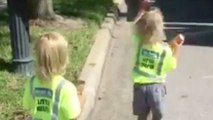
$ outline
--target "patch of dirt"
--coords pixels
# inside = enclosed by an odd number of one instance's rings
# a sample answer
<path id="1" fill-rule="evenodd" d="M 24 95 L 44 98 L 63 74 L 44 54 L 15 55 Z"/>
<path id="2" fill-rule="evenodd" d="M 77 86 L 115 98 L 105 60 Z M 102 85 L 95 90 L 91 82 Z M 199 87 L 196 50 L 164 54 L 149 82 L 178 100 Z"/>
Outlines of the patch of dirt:
<path id="1" fill-rule="evenodd" d="M 17 112 L 14 112 L 13 115 L 13 120 L 31 120 L 31 117 L 25 113 L 21 111 Z"/>
<path id="2" fill-rule="evenodd" d="M 44 20 L 38 19 L 34 20 L 30 20 L 30 25 L 35 26 L 44 27 L 48 25 L 53 25 L 57 27 L 62 27 L 69 30 L 75 29 L 79 29 L 83 27 L 85 27 L 86 23 L 83 20 L 74 18 L 66 18 L 61 16 L 57 16 L 57 19 L 55 20 Z"/>
<path id="3" fill-rule="evenodd" d="M 16 78 L 15 80 L 12 76 L 10 79 L 10 80 L 7 81 L 7 87 L 12 88 L 10 89 L 15 90 L 19 89 L 20 85 L 20 84 Z"/>

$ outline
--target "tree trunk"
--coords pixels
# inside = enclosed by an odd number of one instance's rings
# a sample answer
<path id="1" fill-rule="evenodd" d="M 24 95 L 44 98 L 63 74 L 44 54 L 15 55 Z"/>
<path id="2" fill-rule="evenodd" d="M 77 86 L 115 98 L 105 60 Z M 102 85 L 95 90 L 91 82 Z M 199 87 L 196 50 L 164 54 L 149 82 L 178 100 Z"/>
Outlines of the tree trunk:
<path id="1" fill-rule="evenodd" d="M 55 13 L 54 13 L 52 0 L 28 0 L 28 7 L 29 15 L 30 19 L 43 19 L 48 20 L 53 19 L 53 21 L 56 17 Z"/>

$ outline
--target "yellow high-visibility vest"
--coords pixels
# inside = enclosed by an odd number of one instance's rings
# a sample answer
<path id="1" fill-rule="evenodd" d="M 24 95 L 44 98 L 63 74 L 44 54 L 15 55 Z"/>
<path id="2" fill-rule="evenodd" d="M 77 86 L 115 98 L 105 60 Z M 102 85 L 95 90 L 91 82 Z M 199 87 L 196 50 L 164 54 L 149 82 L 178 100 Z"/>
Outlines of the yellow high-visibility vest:
<path id="1" fill-rule="evenodd" d="M 175 58 L 172 56 L 172 52 L 169 46 L 165 43 L 157 43 L 154 45 L 139 45 L 140 43 L 138 42 L 137 45 L 135 43 L 135 47 L 138 46 L 138 48 L 136 54 L 136 58 L 134 67 L 132 73 L 132 75 L 134 83 L 142 84 L 157 83 L 161 83 L 165 82 L 166 74 L 173 69 L 176 68 L 177 63 Z M 136 41 L 139 41 L 137 37 L 136 35 L 134 38 Z"/>
<path id="2" fill-rule="evenodd" d="M 31 111 L 32 119 L 35 120 L 68 120 L 76 118 L 80 113 L 80 102 L 77 95 L 77 91 L 75 87 L 70 81 L 66 80 L 61 76 L 59 75 L 55 75 L 57 76 L 52 77 L 52 81 L 50 81 L 44 84 L 36 77 L 34 77 L 30 80 L 26 82 L 25 86 L 25 90 L 24 94 L 23 101 L 24 108 L 29 110 Z"/>

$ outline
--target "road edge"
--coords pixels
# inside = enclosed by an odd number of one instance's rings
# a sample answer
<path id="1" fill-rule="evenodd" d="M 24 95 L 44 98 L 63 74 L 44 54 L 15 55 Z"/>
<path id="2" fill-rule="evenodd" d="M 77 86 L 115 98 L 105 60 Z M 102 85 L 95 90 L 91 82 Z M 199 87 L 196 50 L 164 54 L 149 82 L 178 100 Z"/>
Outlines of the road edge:
<path id="1" fill-rule="evenodd" d="M 84 105 L 83 106 L 82 112 L 78 120 L 84 120 L 88 119 L 89 115 L 91 112 L 95 104 L 95 100 L 97 95 L 97 91 L 99 87 L 105 64 L 112 40 L 113 35 L 112 34 L 113 31 L 117 21 L 119 20 L 119 5 L 123 2 L 118 2 L 120 3 L 114 3 L 115 5 L 112 9 L 107 15 L 104 21 L 94 37 L 95 41 L 91 49 L 86 61 L 79 78 L 78 80 L 81 85 L 78 85 L 81 87 L 77 88 L 81 91 L 82 91 L 81 96 L 81 101 Z"/>

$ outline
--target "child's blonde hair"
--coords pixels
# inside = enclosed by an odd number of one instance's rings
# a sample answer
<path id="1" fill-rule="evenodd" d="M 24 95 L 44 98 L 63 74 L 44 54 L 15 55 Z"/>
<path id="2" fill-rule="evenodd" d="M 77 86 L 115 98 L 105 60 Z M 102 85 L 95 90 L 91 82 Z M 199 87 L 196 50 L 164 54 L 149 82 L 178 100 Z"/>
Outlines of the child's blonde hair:
<path id="1" fill-rule="evenodd" d="M 60 75 L 64 73 L 65 73 L 66 66 L 68 59 L 68 44 L 64 37 L 60 34 L 56 32 L 50 32 L 41 36 L 40 39 L 37 40 L 35 48 L 36 49 L 37 67 L 37 74 L 40 79 L 45 80 L 51 80 L 52 75 Z"/>
<path id="2" fill-rule="evenodd" d="M 138 17 L 137 17 L 135 22 L 138 32 L 138 34 L 143 36 L 144 37 L 142 42 L 147 43 L 151 43 L 151 44 L 159 42 L 161 42 L 166 39 L 166 37 L 164 31 L 164 27 L 163 16 L 159 8 L 153 7 L 154 8 L 150 8 L 150 10 L 140 13 Z"/>

